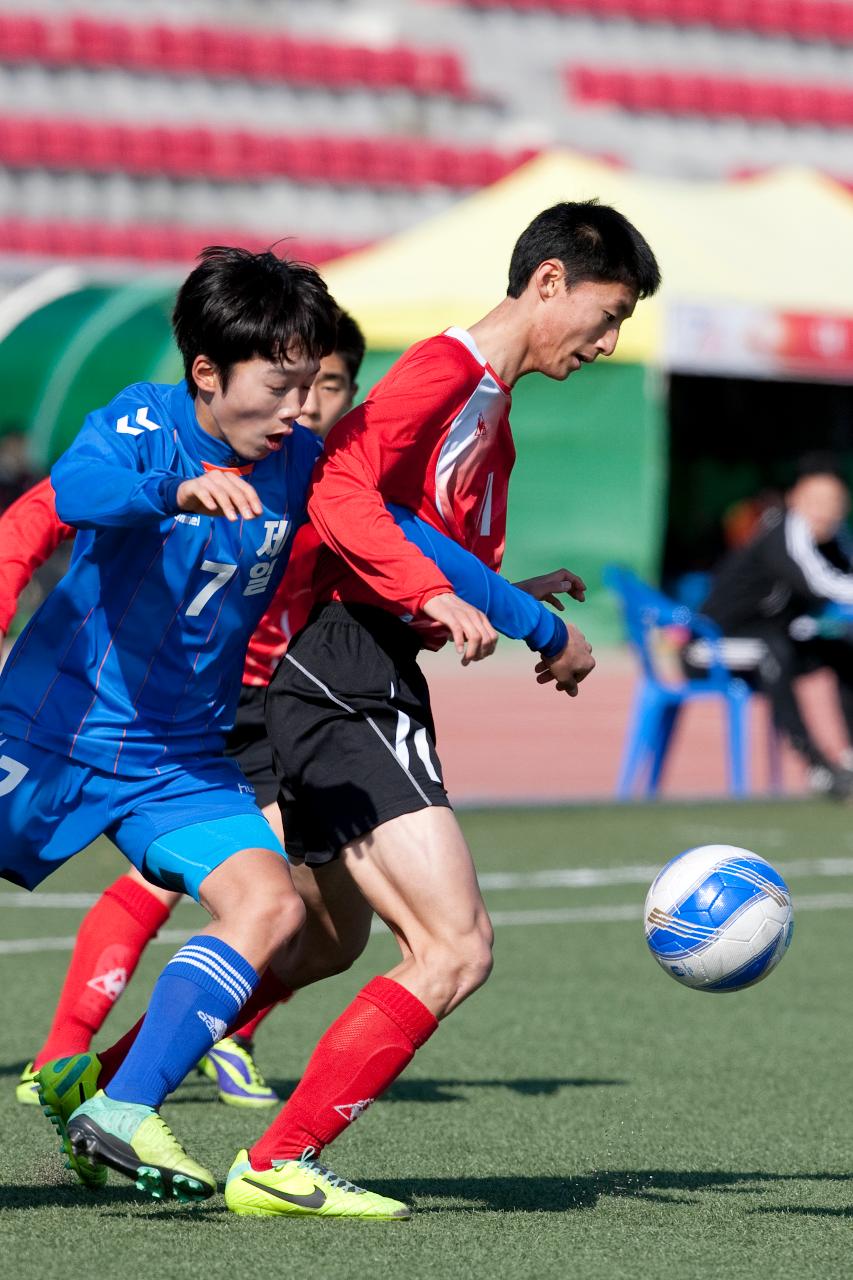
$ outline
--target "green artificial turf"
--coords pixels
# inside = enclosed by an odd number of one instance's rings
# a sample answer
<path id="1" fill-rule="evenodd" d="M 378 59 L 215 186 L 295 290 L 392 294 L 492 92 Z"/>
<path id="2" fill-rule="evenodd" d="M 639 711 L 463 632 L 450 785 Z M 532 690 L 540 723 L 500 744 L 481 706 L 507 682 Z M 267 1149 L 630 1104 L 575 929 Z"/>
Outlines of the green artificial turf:
<path id="1" fill-rule="evenodd" d="M 523 873 L 658 865 L 685 847 L 717 841 L 744 844 L 780 863 L 814 862 L 790 877 L 795 898 L 803 901 L 790 954 L 768 981 L 744 993 L 711 997 L 680 988 L 649 958 L 638 919 L 544 921 L 555 911 L 641 907 L 646 888 L 641 871 L 620 883 L 562 887 L 552 883 L 487 888 L 486 897 L 497 918 L 496 970 L 488 985 L 441 1028 L 389 1095 L 339 1140 L 328 1158 L 343 1175 L 412 1201 L 418 1213 L 410 1223 L 295 1222 L 238 1218 L 226 1212 L 221 1196 L 195 1208 L 153 1204 L 112 1174 L 107 1192 L 91 1196 L 61 1170 L 52 1130 L 37 1110 L 14 1104 L 15 1075 L 45 1033 L 68 951 L 0 956 L 0 1117 L 0 1256 L 5 1277 L 176 1277 L 570 1277 L 589 1280 L 850 1276 L 853 1221 L 850 976 L 853 957 L 853 827 L 849 809 L 807 803 L 476 811 L 462 817 L 482 873 Z M 376 936 L 355 970 L 303 993 L 269 1019 L 258 1037 L 258 1058 L 269 1079 L 286 1094 L 320 1032 L 369 977 L 394 963 L 395 949 L 388 936 Z M 209 1081 L 188 1081 L 163 1110 L 186 1147 L 223 1177 L 238 1147 L 260 1134 L 266 1120 L 217 1104 Z M 47 939 L 73 935 L 82 907 L 13 907 L 0 893 L 0 938 Z M 105 842 L 53 876 L 40 894 L 97 892 L 123 865 Z M 133 1021 L 171 949 L 152 945 L 104 1033 L 105 1043 Z M 168 927 L 190 933 L 199 909 L 183 905 Z"/>

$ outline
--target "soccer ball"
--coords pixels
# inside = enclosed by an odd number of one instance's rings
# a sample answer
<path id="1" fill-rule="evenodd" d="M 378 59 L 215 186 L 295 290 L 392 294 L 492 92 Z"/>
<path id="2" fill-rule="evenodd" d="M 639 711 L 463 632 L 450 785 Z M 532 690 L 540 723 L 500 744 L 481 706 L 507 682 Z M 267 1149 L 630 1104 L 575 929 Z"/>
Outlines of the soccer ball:
<path id="1" fill-rule="evenodd" d="M 665 865 L 649 888 L 644 911 L 646 941 L 654 957 L 664 970 L 683 985 L 707 992 L 728 992 L 742 989 L 763 980 L 784 956 L 793 935 L 793 917 L 790 893 L 783 879 L 771 864 L 753 852 L 729 845 L 706 845 L 683 852 Z"/>

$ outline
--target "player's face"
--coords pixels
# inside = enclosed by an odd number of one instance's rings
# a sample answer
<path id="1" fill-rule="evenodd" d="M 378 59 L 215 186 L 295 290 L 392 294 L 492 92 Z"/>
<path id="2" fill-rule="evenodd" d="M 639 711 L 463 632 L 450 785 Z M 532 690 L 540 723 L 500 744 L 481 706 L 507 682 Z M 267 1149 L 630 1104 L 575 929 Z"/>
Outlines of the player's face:
<path id="1" fill-rule="evenodd" d="M 612 354 L 616 347 L 622 323 L 633 314 L 637 299 L 636 291 L 621 283 L 594 281 L 583 281 L 566 288 L 562 267 L 557 263 L 556 279 L 549 283 L 546 276 L 546 290 L 540 289 L 541 305 L 538 314 L 534 340 L 537 371 L 562 381 L 585 364 Z"/>
<path id="2" fill-rule="evenodd" d="M 321 439 L 325 439 L 332 426 L 352 407 L 356 386 L 351 380 L 346 364 L 339 354 L 333 353 L 321 359 L 319 370 L 299 416 L 299 421 Z"/>
<path id="3" fill-rule="evenodd" d="M 813 474 L 799 481 L 790 494 L 790 506 L 805 518 L 817 543 L 826 542 L 835 537 L 848 514 L 850 505 L 849 492 L 841 480 L 830 474 Z"/>
<path id="4" fill-rule="evenodd" d="M 299 348 L 292 348 L 279 364 L 259 357 L 232 364 L 224 392 L 217 369 L 198 356 L 192 371 L 198 387 L 196 411 L 200 425 L 212 435 L 227 442 L 236 455 L 247 460 L 256 461 L 282 448 L 285 438 L 291 434 L 319 369 L 319 362 L 308 357 Z"/>

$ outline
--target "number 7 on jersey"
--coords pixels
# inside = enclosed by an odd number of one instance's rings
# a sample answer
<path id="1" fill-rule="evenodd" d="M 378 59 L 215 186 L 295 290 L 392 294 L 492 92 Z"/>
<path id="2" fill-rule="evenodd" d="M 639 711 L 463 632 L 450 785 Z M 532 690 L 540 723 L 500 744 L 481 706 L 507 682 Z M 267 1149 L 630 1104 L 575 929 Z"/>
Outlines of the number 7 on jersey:
<path id="1" fill-rule="evenodd" d="M 186 616 L 191 617 L 197 616 L 214 594 L 226 584 L 236 572 L 237 566 L 233 564 L 204 560 L 201 565 L 202 571 L 213 574 L 213 578 L 200 590 L 187 607 Z"/>

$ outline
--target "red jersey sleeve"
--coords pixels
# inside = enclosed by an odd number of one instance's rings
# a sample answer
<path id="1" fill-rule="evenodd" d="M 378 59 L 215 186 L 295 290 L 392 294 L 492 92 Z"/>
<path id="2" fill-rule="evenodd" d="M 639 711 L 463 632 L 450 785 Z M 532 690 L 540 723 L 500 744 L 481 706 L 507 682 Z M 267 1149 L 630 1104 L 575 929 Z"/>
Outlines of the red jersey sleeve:
<path id="1" fill-rule="evenodd" d="M 56 512 L 55 497 L 50 478 L 46 477 L 10 505 L 0 517 L 0 630 L 7 631 L 16 611 L 19 596 L 37 568 L 43 564 L 63 541 L 74 536 L 77 529 L 62 522 Z"/>
<path id="2" fill-rule="evenodd" d="M 384 506 L 392 501 L 421 515 L 430 475 L 430 462 L 450 423 L 477 387 L 482 371 L 459 342 L 440 336 L 414 346 L 385 376 L 362 404 L 348 414 L 332 430 L 317 468 L 308 504 L 309 516 L 326 544 L 379 596 L 415 615 L 430 598 L 453 589 L 438 567 L 408 541 Z"/>

